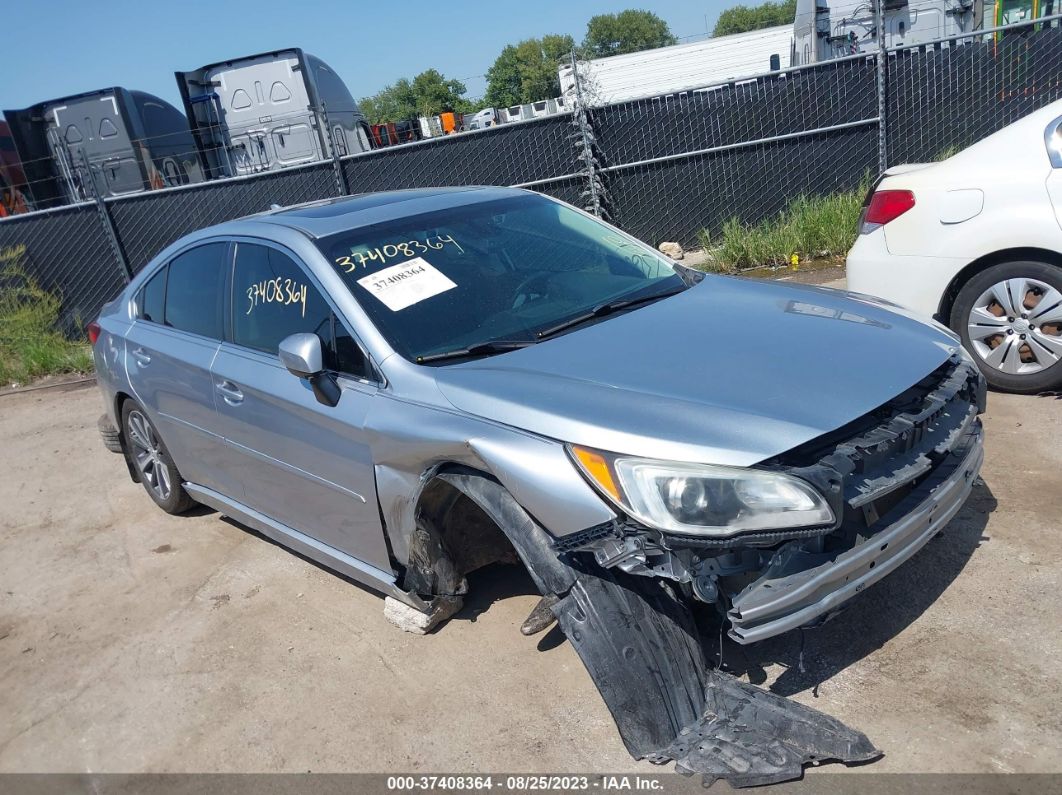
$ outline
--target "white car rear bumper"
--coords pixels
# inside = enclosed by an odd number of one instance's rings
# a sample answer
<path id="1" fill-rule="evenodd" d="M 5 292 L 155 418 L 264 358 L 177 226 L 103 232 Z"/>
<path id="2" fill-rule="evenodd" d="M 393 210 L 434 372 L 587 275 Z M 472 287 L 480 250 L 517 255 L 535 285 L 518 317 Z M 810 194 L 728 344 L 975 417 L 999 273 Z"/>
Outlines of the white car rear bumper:
<path id="1" fill-rule="evenodd" d="M 846 258 L 848 290 L 886 299 L 927 317 L 936 317 L 946 287 L 967 262 L 963 259 L 917 256 L 899 256 L 890 253 L 887 247 L 884 227 L 859 236 Z M 939 318 L 946 324 L 947 318 Z"/>

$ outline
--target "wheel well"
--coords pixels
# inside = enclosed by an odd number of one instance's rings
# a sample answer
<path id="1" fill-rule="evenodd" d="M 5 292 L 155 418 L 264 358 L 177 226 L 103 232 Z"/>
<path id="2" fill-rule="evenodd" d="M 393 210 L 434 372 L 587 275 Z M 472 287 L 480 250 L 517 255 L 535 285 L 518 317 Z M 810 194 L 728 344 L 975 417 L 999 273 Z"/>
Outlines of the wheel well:
<path id="1" fill-rule="evenodd" d="M 132 396 L 120 391 L 116 393 L 115 400 L 115 416 L 117 419 L 120 426 L 121 423 L 123 407 L 126 401 L 133 399 Z"/>
<path id="2" fill-rule="evenodd" d="M 1056 251 L 1032 247 L 1020 247 L 1001 250 L 984 256 L 966 265 L 950 282 L 944 292 L 938 310 L 937 319 L 946 325 L 950 325 L 950 316 L 956 297 L 966 282 L 979 273 L 995 265 L 1016 260 L 1030 260 L 1043 262 L 1062 268 L 1062 254 Z"/>
<path id="3" fill-rule="evenodd" d="M 517 552 L 503 531 L 481 506 L 454 485 L 435 476 L 421 492 L 416 511 L 416 531 L 412 540 L 405 584 L 406 590 L 415 590 L 423 596 L 452 595 L 466 589 L 465 575 L 493 563 L 520 563 Z M 460 468 L 463 472 L 490 478 L 487 474 Z"/>
<path id="4" fill-rule="evenodd" d="M 120 391 L 115 395 L 115 416 L 117 420 L 119 435 L 119 439 L 122 449 L 123 458 L 127 466 L 130 477 L 133 482 L 137 483 L 141 482 L 141 476 L 134 464 L 131 456 L 126 444 L 125 434 L 122 426 L 122 413 L 124 405 L 127 401 L 133 400 L 132 396 Z"/>

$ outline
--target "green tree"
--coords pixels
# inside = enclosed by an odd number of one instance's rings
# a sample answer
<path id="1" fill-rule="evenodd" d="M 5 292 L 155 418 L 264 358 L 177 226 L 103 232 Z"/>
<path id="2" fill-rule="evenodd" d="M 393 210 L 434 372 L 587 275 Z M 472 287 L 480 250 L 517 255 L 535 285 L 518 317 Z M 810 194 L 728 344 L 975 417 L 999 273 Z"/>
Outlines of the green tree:
<path id="1" fill-rule="evenodd" d="M 429 69 L 415 76 L 412 85 L 418 114 L 428 116 L 447 111 L 466 112 L 472 105 L 463 97 L 467 89 L 464 83 L 456 79 L 447 79 L 435 69 Z"/>
<path id="2" fill-rule="evenodd" d="M 402 78 L 373 95 L 359 100 L 359 106 L 369 122 L 375 124 L 398 121 L 423 115 L 429 116 L 448 110 L 464 113 L 472 109 L 473 105 L 464 96 L 467 89 L 461 81 L 447 78 L 435 69 L 428 69 L 411 79 Z"/>
<path id="3" fill-rule="evenodd" d="M 678 42 L 666 22 L 654 13 L 645 10 L 630 9 L 614 14 L 605 14 L 594 16 L 589 20 L 583 44 L 583 52 L 586 57 L 593 58 L 605 57 L 672 45 Z"/>
<path id="4" fill-rule="evenodd" d="M 396 121 L 413 117 L 417 115 L 417 104 L 411 81 L 406 78 L 401 78 L 393 84 L 386 87 L 372 96 L 363 98 L 357 103 L 370 124 L 377 124 Z"/>
<path id="5" fill-rule="evenodd" d="M 768 1 L 756 6 L 736 5 L 722 12 L 718 19 L 712 35 L 721 36 L 745 32 L 775 26 L 792 24 L 795 18 L 796 0 L 781 0 L 774 2 Z"/>
<path id="6" fill-rule="evenodd" d="M 575 48 L 572 36 L 551 34 L 538 39 L 529 39 L 504 48 L 486 74 L 488 86 L 484 99 L 486 106 L 503 107 L 546 99 L 560 95 L 558 64 Z"/>

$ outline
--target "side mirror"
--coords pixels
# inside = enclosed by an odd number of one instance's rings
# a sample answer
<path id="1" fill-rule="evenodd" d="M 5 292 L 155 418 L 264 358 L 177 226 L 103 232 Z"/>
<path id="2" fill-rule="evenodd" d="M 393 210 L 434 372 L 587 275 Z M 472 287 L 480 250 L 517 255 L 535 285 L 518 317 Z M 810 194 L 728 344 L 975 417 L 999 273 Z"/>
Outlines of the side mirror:
<path id="1" fill-rule="evenodd" d="M 313 333 L 297 333 L 289 336 L 281 341 L 278 352 L 280 361 L 289 372 L 299 378 L 308 380 L 318 402 L 331 407 L 337 406 L 341 395 L 341 390 L 332 375 L 324 370 L 322 348 L 320 338 Z"/>
<path id="2" fill-rule="evenodd" d="M 279 357 L 282 364 L 294 375 L 300 378 L 309 378 L 323 372 L 323 356 L 321 342 L 317 335 L 310 333 L 297 333 L 284 338 L 279 345 Z"/>

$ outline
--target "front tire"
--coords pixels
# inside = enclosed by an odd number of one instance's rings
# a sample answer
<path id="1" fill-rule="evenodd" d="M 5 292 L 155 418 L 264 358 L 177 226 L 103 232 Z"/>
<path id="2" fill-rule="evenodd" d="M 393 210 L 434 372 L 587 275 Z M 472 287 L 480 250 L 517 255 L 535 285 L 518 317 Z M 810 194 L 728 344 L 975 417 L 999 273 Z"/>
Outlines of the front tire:
<path id="1" fill-rule="evenodd" d="M 130 460 L 139 475 L 140 480 L 151 499 L 165 512 L 173 515 L 184 513 L 196 504 L 183 488 L 181 476 L 155 427 L 142 409 L 132 401 L 127 401 L 122 408 L 122 431 Z"/>
<path id="2" fill-rule="evenodd" d="M 961 336 L 963 345 L 972 355 L 990 385 L 1000 391 L 1030 394 L 1062 388 L 1062 267 L 1038 261 L 1014 261 L 995 265 L 975 275 L 960 288 L 952 309 L 949 326 Z"/>

